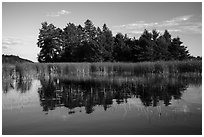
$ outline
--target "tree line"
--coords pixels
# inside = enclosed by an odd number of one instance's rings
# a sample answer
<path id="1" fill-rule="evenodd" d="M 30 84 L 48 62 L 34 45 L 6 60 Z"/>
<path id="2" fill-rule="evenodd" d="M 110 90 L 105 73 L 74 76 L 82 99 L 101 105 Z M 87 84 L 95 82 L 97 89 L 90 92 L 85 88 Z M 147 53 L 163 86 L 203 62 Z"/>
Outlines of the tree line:
<path id="1" fill-rule="evenodd" d="M 20 56 L 10 55 L 6 55 L 2 54 L 2 63 L 7 63 L 11 64 L 20 63 L 34 63 L 32 61 L 25 59 L 18 57 Z"/>
<path id="2" fill-rule="evenodd" d="M 37 45 L 41 49 L 38 55 L 38 61 L 41 62 L 134 62 L 149 61 L 172 60 L 185 60 L 191 58 L 191 57 L 187 48 L 180 39 L 180 37 L 172 38 L 170 33 L 166 29 L 163 34 L 162 34 L 155 29 L 151 31 L 151 32 L 145 29 L 144 31 L 138 39 L 128 37 L 127 34 L 117 33 L 114 37 L 111 30 L 104 24 L 101 29 L 100 27 L 95 27 L 91 20 L 86 20 L 84 23 L 84 27 L 80 25 L 76 25 L 73 23 L 68 23 L 66 27 L 62 29 L 56 27 L 52 24 L 48 24 L 47 22 L 43 22 L 39 33 Z"/>

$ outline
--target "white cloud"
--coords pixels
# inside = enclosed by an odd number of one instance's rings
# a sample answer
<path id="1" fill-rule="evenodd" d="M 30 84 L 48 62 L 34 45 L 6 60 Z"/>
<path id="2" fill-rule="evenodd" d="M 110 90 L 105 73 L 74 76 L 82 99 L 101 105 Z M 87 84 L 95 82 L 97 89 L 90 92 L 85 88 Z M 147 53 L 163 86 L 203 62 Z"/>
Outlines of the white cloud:
<path id="1" fill-rule="evenodd" d="M 176 26 L 181 24 L 182 23 L 186 22 L 187 21 L 192 17 L 194 16 L 192 15 L 185 15 L 187 16 L 182 16 L 174 18 L 173 19 L 164 21 L 157 25 L 164 26 Z"/>
<path id="2" fill-rule="evenodd" d="M 47 16 L 52 17 L 58 17 L 62 15 L 67 15 L 71 13 L 70 11 L 62 10 L 61 11 L 48 13 Z"/>
<path id="3" fill-rule="evenodd" d="M 179 29 L 168 29 L 169 32 L 181 32 L 181 30 Z"/>
<path id="4" fill-rule="evenodd" d="M 193 23 L 188 23 L 181 26 L 180 25 L 180 29 L 184 32 L 191 33 L 195 33 L 202 34 L 202 23 L 195 22 Z"/>
<path id="5" fill-rule="evenodd" d="M 2 48 L 4 49 L 8 49 L 10 46 L 15 45 L 23 44 L 22 40 L 21 40 L 17 38 L 10 37 L 8 38 L 3 38 L 2 41 Z"/>
<path id="6" fill-rule="evenodd" d="M 63 15 L 66 14 L 70 14 L 70 12 L 65 10 L 61 10 L 61 11 L 57 13 Z"/>
<path id="7" fill-rule="evenodd" d="M 199 18 L 192 15 L 184 15 L 186 16 L 181 16 L 173 18 L 169 20 L 165 20 L 160 22 L 151 22 L 139 21 L 129 24 L 125 24 L 117 26 L 113 26 L 113 33 L 122 32 L 120 33 L 125 33 L 131 36 L 138 35 L 140 32 L 140 34 L 145 30 L 143 29 L 151 30 L 155 29 L 159 30 L 163 30 L 167 29 L 170 32 L 190 33 L 197 33 L 201 34 L 202 32 L 202 25 L 201 21 L 199 22 L 192 19 L 195 18 Z M 159 31 L 162 32 L 164 31 Z"/>

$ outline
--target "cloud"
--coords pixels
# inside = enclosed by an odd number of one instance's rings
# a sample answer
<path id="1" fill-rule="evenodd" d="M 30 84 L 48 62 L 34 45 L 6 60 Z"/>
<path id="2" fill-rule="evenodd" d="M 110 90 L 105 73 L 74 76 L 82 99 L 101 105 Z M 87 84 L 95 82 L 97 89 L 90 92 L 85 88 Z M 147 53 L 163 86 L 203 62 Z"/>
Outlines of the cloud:
<path id="1" fill-rule="evenodd" d="M 8 49 L 10 47 L 7 45 L 2 45 L 3 50 L 4 49 Z"/>
<path id="2" fill-rule="evenodd" d="M 188 23 L 183 25 L 179 27 L 183 32 L 189 33 L 193 33 L 202 34 L 202 23 L 200 22 L 201 23 L 197 22 L 193 22 L 195 23 Z"/>
<path id="3" fill-rule="evenodd" d="M 187 16 L 182 16 L 174 18 L 173 19 L 164 21 L 159 24 L 161 26 L 174 26 L 179 25 L 184 22 L 188 21 L 192 16 L 193 18 L 193 15 L 185 15 Z"/>
<path id="4" fill-rule="evenodd" d="M 165 20 L 160 22 L 153 22 L 137 21 L 133 23 L 120 25 L 118 26 L 113 26 L 113 32 L 117 33 L 119 32 L 127 34 L 130 36 L 134 36 L 140 34 L 145 30 L 143 29 L 151 30 L 155 29 L 159 30 L 163 30 L 159 32 L 163 32 L 166 28 L 169 32 L 190 33 L 196 33 L 201 34 L 202 32 L 202 24 L 199 16 L 197 17 L 196 17 L 192 15 L 184 15 L 186 16 L 181 16 L 173 18 L 169 20 Z M 198 17 L 200 21 L 194 19 L 198 19 Z"/>
<path id="5" fill-rule="evenodd" d="M 19 38 L 15 38 L 9 37 L 11 38 L 3 38 L 2 41 L 2 48 L 4 49 L 8 49 L 10 46 L 15 45 L 23 44 L 22 40 L 18 39 Z"/>
<path id="6" fill-rule="evenodd" d="M 67 15 L 71 13 L 70 11 L 62 10 L 61 11 L 48 13 L 47 16 L 50 17 L 58 17 L 62 15 Z"/>

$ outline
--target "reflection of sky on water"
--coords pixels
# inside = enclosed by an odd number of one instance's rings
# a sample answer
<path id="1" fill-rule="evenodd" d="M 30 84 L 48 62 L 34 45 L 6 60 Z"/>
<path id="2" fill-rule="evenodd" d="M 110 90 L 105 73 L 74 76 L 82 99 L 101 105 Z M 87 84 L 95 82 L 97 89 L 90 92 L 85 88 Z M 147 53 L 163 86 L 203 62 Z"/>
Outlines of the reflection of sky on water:
<path id="1" fill-rule="evenodd" d="M 196 87 L 197 86 L 192 86 L 190 87 L 183 93 L 182 98 L 184 100 L 188 103 L 202 104 L 202 86 Z"/>
<path id="2" fill-rule="evenodd" d="M 32 83 L 31 88 L 27 91 L 24 93 L 19 92 L 18 93 L 16 85 L 15 87 L 14 85 L 14 89 L 10 89 L 6 94 L 2 94 L 2 99 L 3 105 L 2 103 L 3 109 L 3 110 L 6 109 L 12 110 L 17 109 L 21 109 L 35 106 L 39 106 L 39 101 L 38 88 L 42 87 L 39 80 L 33 80 Z"/>
<path id="3" fill-rule="evenodd" d="M 171 107 L 175 108 L 173 110 L 173 111 L 178 112 L 183 112 L 185 113 L 198 111 L 202 111 L 202 87 L 200 86 L 198 87 L 194 86 L 190 86 L 190 87 L 186 89 L 186 90 L 183 94 L 180 100 L 172 100 L 171 105 Z"/>

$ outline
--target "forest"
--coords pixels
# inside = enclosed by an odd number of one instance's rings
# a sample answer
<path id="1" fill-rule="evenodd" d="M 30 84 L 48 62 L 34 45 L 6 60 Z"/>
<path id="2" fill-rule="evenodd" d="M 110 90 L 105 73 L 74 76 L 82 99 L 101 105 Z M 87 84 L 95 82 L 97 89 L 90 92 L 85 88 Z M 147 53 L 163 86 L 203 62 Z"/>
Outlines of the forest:
<path id="1" fill-rule="evenodd" d="M 187 48 L 180 39 L 180 37 L 172 38 L 170 33 L 166 29 L 163 34 L 162 34 L 155 29 L 151 31 L 145 30 L 138 39 L 128 37 L 127 34 L 117 33 L 114 37 L 111 31 L 105 23 L 102 27 L 95 27 L 92 21 L 88 19 L 84 22 L 84 26 L 78 25 L 73 24 L 75 23 L 68 23 L 66 27 L 62 29 L 56 27 L 52 24 L 48 24 L 47 22 L 43 22 L 39 33 L 37 45 L 41 50 L 37 57 L 39 62 L 131 62 L 154 61 L 181 60 L 185 60 L 193 58 L 190 54 Z"/>
<path id="2" fill-rule="evenodd" d="M 19 56 L 11 55 L 4 55 L 3 53 L 2 58 L 2 63 L 14 64 L 17 63 L 33 63 L 33 62 L 27 59 L 20 58 Z"/>

